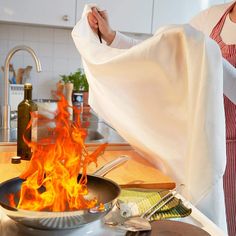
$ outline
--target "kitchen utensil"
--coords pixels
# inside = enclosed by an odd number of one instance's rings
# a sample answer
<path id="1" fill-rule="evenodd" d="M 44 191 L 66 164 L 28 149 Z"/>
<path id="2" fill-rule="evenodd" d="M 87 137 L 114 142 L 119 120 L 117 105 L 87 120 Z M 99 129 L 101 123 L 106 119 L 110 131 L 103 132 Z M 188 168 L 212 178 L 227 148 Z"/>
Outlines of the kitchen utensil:
<path id="1" fill-rule="evenodd" d="M 56 124 L 54 119 L 56 115 L 58 107 L 58 100 L 54 99 L 34 99 L 33 102 L 35 102 L 37 104 L 38 108 L 38 115 L 45 117 L 43 118 L 41 117 L 37 119 L 37 141 L 40 142 L 42 142 L 40 140 L 50 136 L 52 137 L 52 129 L 56 127 Z"/>
<path id="2" fill-rule="evenodd" d="M 148 209 L 139 217 L 132 217 L 127 220 L 124 222 L 124 226 L 128 228 L 129 231 L 134 231 L 132 232 L 149 230 L 153 229 L 151 227 L 150 221 L 152 216 L 168 203 L 174 198 L 177 193 L 177 191 L 178 189 L 178 192 L 182 192 L 185 186 L 184 184 L 180 184 L 179 186 L 171 190 L 165 195 L 155 204 Z"/>
<path id="3" fill-rule="evenodd" d="M 89 195 L 88 193 L 88 198 L 92 198 L 96 197 L 98 201 L 104 204 L 104 209 L 105 210 L 101 211 L 96 208 L 73 211 L 58 212 L 40 211 L 34 211 L 18 209 L 10 206 L 8 197 L 10 193 L 14 193 L 14 199 L 17 205 L 19 198 L 18 192 L 19 194 L 23 180 L 17 177 L 17 178 L 10 179 L 0 184 L 0 204 L 3 210 L 11 219 L 24 225 L 39 229 L 45 229 L 49 230 L 60 229 L 69 229 L 79 227 L 86 224 L 94 221 L 104 216 L 111 210 L 115 203 L 117 198 L 120 193 L 120 187 L 114 182 L 108 179 L 101 177 L 89 175 L 87 177 L 87 184 Z M 115 160 L 115 165 L 108 163 L 111 169 L 112 168 L 123 162 L 127 161 L 127 157 L 123 158 L 119 158 L 118 157 L 119 161 Z M 104 172 L 100 171 L 100 175 L 104 175 Z M 108 171 L 105 167 L 104 170 Z M 78 176 L 78 180 L 81 178 Z"/>
<path id="4" fill-rule="evenodd" d="M 10 84 L 9 87 L 9 100 L 11 107 L 11 111 L 17 111 L 17 106 L 18 108 L 19 101 L 22 101 L 24 97 L 24 85 L 18 84 Z"/>
<path id="5" fill-rule="evenodd" d="M 114 160 L 109 162 L 97 170 L 93 173 L 93 176 L 104 176 L 109 172 L 117 167 L 130 159 L 129 157 L 125 155 L 122 155 L 120 156 Z"/>
<path id="6" fill-rule="evenodd" d="M 139 217 L 133 217 L 129 218 L 124 222 L 124 226 L 130 231 L 136 232 L 137 231 L 144 231 L 151 230 L 151 225 L 149 221 L 153 214 L 154 214 L 169 202 L 174 198 L 176 194 L 175 190 L 171 190 L 168 194 L 162 197 L 155 205 L 150 208 Z"/>
<path id="7" fill-rule="evenodd" d="M 70 83 L 66 83 L 64 86 L 65 90 L 65 97 L 67 101 L 68 105 L 68 108 L 67 108 L 70 115 L 70 120 L 74 119 L 73 118 L 73 110 L 72 105 L 73 107 L 72 101 L 72 97 L 74 85 L 73 83 L 69 82 Z"/>
<path id="8" fill-rule="evenodd" d="M 132 217 L 128 218 L 121 223 L 110 221 L 106 221 L 105 224 L 110 226 L 114 226 L 120 229 L 121 229 L 134 232 L 141 231 L 147 231 L 151 230 L 151 225 L 149 221 L 153 214 L 154 214 L 159 210 L 173 199 L 177 193 L 175 190 L 177 189 L 174 189 L 170 191 L 165 195 L 157 202 L 147 210 L 140 216 L 136 217 Z"/>
<path id="9" fill-rule="evenodd" d="M 102 43 L 102 39 L 100 30 L 99 29 L 98 27 L 98 33 L 97 31 L 100 43 Z"/>
<path id="10" fill-rule="evenodd" d="M 39 114 L 44 116 L 50 119 L 53 119 L 55 117 L 57 109 L 58 104 L 58 100 L 52 99 L 34 99 L 33 101 L 37 104 L 38 108 L 38 112 Z"/>

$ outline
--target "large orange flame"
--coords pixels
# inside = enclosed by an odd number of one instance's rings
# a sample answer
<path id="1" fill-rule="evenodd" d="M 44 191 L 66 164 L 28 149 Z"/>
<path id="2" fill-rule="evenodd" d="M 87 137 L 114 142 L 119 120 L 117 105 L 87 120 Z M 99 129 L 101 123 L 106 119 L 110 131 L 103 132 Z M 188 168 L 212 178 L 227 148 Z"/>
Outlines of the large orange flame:
<path id="1" fill-rule="evenodd" d="M 76 122 L 71 122 L 69 119 L 70 115 L 68 111 L 68 104 L 64 96 L 60 95 L 60 100 L 58 103 L 58 109 L 55 119 L 53 120 L 56 124 L 54 128 L 48 128 L 51 135 L 35 142 L 30 142 L 25 139 L 25 141 L 32 149 L 32 156 L 27 170 L 19 176 L 25 180 L 22 185 L 20 193 L 20 199 L 17 208 L 38 211 L 42 210 L 53 211 L 61 211 L 83 209 L 95 207 L 98 204 L 96 199 L 86 199 L 86 195 L 88 194 L 87 181 L 87 166 L 93 162 L 97 165 L 97 158 L 104 150 L 107 144 L 102 144 L 91 154 L 87 151 L 85 146 L 86 130 L 81 127 L 80 112 L 77 108 L 73 107 L 74 112 L 77 113 L 77 118 Z M 38 118 L 40 128 L 40 122 L 46 124 L 53 121 L 48 118 L 33 114 L 30 123 L 28 124 L 28 128 L 32 125 L 32 121 L 36 118 Z M 79 173 L 82 176 L 78 179 Z"/>

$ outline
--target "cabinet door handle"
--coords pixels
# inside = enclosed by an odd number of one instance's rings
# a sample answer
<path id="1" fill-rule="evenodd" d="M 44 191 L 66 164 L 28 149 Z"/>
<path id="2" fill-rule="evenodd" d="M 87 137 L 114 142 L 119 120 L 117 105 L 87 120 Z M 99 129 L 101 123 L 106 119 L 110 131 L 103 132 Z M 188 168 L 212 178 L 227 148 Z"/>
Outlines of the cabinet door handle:
<path id="1" fill-rule="evenodd" d="M 69 16 L 67 15 L 65 15 L 61 18 L 65 21 L 69 21 Z"/>

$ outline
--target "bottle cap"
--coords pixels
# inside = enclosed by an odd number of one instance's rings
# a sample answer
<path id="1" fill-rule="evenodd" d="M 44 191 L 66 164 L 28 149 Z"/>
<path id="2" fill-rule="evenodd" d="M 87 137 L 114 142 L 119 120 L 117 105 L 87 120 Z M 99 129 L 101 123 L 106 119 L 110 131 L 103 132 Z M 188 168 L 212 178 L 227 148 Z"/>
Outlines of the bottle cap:
<path id="1" fill-rule="evenodd" d="M 24 85 L 24 89 L 32 89 L 32 84 L 30 83 L 25 83 Z"/>
<path id="2" fill-rule="evenodd" d="M 19 156 L 15 156 L 11 157 L 11 163 L 13 164 L 17 164 L 21 163 L 21 157 Z"/>

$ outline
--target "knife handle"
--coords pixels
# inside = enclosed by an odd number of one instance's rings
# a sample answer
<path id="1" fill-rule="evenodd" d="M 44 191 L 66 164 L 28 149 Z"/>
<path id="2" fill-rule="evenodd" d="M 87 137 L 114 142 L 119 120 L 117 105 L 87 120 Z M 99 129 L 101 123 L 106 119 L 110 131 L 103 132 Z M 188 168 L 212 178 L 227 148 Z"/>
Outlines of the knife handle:
<path id="1" fill-rule="evenodd" d="M 98 27 L 98 32 L 97 32 L 100 43 L 102 43 L 102 38 L 101 33 Z"/>
<path id="2" fill-rule="evenodd" d="M 122 155 L 116 158 L 116 159 L 109 162 L 97 170 L 93 173 L 93 176 L 104 176 L 109 172 L 118 166 L 127 161 L 131 158 L 125 155 Z"/>

